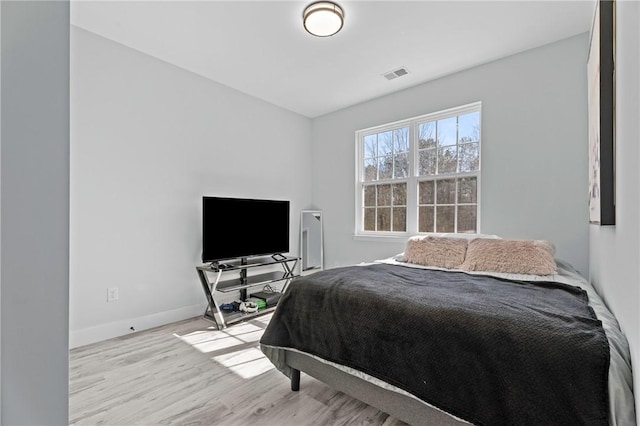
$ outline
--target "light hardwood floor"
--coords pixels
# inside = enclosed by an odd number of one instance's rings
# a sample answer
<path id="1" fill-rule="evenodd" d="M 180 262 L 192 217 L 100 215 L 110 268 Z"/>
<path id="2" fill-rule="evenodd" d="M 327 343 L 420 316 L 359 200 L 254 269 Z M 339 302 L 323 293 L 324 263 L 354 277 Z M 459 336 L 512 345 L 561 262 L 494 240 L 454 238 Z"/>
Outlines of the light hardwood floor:
<path id="1" fill-rule="evenodd" d="M 219 331 L 210 322 L 197 318 L 74 349 L 70 353 L 70 424 L 148 425 L 163 424 L 196 425 L 372 425 L 399 426 L 403 423 L 306 375 L 302 375 L 300 392 L 291 392 L 288 378 L 274 368 L 262 354 L 257 344 L 271 316 L 266 315 Z"/>

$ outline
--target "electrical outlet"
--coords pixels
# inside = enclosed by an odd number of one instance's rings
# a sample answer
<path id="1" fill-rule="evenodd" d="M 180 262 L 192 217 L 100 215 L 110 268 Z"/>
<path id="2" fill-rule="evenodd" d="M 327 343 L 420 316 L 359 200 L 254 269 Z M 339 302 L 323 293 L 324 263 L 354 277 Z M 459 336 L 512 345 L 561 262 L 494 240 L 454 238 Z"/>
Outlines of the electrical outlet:
<path id="1" fill-rule="evenodd" d="M 107 302 L 110 302 L 115 301 L 119 299 L 119 289 L 118 287 L 114 287 L 112 288 L 108 288 L 107 295 Z"/>

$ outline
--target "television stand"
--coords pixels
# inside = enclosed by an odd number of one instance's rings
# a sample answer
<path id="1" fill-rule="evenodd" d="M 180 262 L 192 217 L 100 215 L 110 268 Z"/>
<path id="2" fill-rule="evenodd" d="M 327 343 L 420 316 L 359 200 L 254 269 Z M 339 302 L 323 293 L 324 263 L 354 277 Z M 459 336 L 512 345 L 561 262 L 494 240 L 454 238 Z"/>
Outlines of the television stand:
<path id="1" fill-rule="evenodd" d="M 249 319 L 275 310 L 276 304 L 272 305 L 253 313 L 222 311 L 215 299 L 222 293 L 239 292 L 240 300 L 244 302 L 247 298 L 247 290 L 254 287 L 264 286 L 282 282 L 281 294 L 285 292 L 289 284 L 295 277 L 294 272 L 300 257 L 289 257 L 281 255 L 275 255 L 270 257 L 254 258 L 242 258 L 229 261 L 223 264 L 213 263 L 209 265 L 197 266 L 196 270 L 207 300 L 207 306 L 202 317 L 215 323 L 218 329 L 222 329 L 231 324 Z M 269 267 L 282 266 L 282 271 L 263 272 Z M 239 273 L 239 276 L 222 280 L 223 275 L 231 275 L 231 272 Z M 263 289 L 255 289 L 259 292 Z"/>
<path id="2" fill-rule="evenodd" d="M 281 254 L 273 254 L 271 257 L 275 260 L 283 260 L 287 257 Z"/>

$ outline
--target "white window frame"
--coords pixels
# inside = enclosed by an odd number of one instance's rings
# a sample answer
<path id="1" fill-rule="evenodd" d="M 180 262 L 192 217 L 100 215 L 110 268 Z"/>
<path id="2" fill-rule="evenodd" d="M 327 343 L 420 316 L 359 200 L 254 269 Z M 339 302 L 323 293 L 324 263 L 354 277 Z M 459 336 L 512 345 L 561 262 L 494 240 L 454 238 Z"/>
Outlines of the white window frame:
<path id="1" fill-rule="evenodd" d="M 404 240 L 409 236 L 420 234 L 427 235 L 430 233 L 418 232 L 418 182 L 428 180 L 438 180 L 450 178 L 477 177 L 477 192 L 476 233 L 480 233 L 481 213 L 481 181 L 482 159 L 482 115 L 481 102 L 475 102 L 469 104 L 390 123 L 356 131 L 355 136 L 356 156 L 355 179 L 355 226 L 354 239 L 367 240 L 371 238 L 393 242 Z M 416 132 L 418 123 L 443 119 L 465 114 L 478 111 L 480 124 L 478 170 L 471 172 L 459 172 L 426 176 L 418 176 L 418 142 Z M 364 158 L 364 137 L 370 135 L 397 129 L 404 127 L 409 127 L 409 177 L 400 179 L 388 179 L 365 182 L 363 162 Z M 367 184 L 391 184 L 407 182 L 406 206 L 406 232 L 382 231 L 365 231 L 363 223 L 364 199 L 363 187 Z M 457 224 L 457 213 L 455 219 Z"/>

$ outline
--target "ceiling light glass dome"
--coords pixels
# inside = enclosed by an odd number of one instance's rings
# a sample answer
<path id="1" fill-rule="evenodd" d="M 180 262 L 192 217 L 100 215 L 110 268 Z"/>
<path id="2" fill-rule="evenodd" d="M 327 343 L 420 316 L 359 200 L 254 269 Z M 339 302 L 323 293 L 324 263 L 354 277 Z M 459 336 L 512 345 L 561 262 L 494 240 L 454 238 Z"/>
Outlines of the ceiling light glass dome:
<path id="1" fill-rule="evenodd" d="M 303 23 L 306 30 L 311 34 L 320 37 L 332 36 L 341 30 L 344 22 L 344 13 L 341 7 L 332 2 L 323 1 L 313 3 L 306 7 L 303 13 Z"/>

